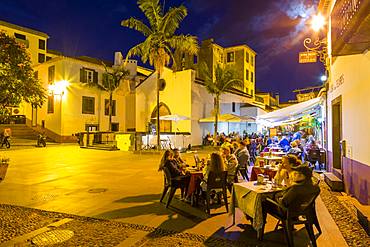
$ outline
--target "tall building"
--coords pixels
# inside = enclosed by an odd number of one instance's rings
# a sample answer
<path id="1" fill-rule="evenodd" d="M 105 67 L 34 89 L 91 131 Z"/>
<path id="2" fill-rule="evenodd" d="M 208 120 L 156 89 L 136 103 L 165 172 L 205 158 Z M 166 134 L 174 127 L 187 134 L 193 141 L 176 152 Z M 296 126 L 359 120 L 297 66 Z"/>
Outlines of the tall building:
<path id="1" fill-rule="evenodd" d="M 17 42 L 23 44 L 30 56 L 32 64 L 36 65 L 37 64 L 42 63 L 50 59 L 51 59 L 52 55 L 47 55 L 47 41 L 49 37 L 47 34 L 36 30 L 25 27 L 20 26 L 0 20 L 0 31 L 4 32 L 9 36 L 15 38 Z"/>
<path id="2" fill-rule="evenodd" d="M 190 56 L 176 54 L 178 68 L 183 69 L 193 69 L 197 71 L 197 75 L 199 78 L 203 78 L 202 71 L 200 68 L 205 63 L 213 74 L 214 70 L 217 65 L 224 66 L 229 66 L 236 71 L 236 77 L 244 82 L 244 86 L 238 89 L 253 101 L 255 93 L 255 84 L 256 80 L 255 67 L 256 52 L 247 45 L 240 45 L 227 47 L 223 47 L 215 43 L 213 39 L 209 39 L 202 41 L 198 55 Z"/>

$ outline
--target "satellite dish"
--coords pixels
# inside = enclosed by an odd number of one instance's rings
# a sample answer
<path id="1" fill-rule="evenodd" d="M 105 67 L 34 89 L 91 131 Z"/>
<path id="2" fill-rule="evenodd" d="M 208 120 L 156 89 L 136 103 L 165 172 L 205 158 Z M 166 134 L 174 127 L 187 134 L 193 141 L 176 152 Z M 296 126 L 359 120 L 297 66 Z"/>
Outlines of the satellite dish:
<path id="1" fill-rule="evenodd" d="M 159 82 L 159 91 L 163 91 L 165 89 L 166 85 L 166 81 L 164 79 L 160 79 Z"/>

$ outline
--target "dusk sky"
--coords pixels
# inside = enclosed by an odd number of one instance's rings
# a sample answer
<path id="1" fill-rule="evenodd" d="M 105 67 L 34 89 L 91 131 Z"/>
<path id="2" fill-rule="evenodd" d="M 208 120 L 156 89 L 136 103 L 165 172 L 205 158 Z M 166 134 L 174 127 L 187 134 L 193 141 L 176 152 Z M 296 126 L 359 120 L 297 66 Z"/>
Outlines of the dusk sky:
<path id="1" fill-rule="evenodd" d="M 309 36 L 311 32 L 307 19 L 314 14 L 318 0 L 181 0 L 164 0 L 165 8 L 182 4 L 187 7 L 189 13 L 180 27 L 179 32 L 197 36 L 200 41 L 209 38 L 214 38 L 215 42 L 223 46 L 246 44 L 257 52 L 256 77 L 256 88 L 262 91 L 280 93 L 282 101 L 294 98 L 292 90 L 309 86 L 320 85 L 320 76 L 323 72 L 322 64 L 298 64 L 298 51 L 304 51 L 303 39 Z M 15 24 L 32 28 L 47 33 L 50 37 L 47 48 L 60 51 L 67 55 L 74 56 L 84 55 L 113 61 L 113 52 L 120 51 L 124 54 L 133 46 L 145 38 L 139 33 L 119 25 L 121 21 L 132 16 L 144 20 L 144 16 L 137 7 L 136 0 L 61 0 L 57 1 L 25 0 L 1 0 L 0 7 L 0 19 Z"/>

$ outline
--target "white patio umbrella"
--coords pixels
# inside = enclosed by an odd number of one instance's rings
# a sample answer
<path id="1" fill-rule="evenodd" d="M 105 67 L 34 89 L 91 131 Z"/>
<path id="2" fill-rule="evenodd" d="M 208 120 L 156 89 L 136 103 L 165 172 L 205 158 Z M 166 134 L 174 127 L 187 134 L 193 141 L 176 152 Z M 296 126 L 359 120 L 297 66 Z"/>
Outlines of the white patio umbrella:
<path id="1" fill-rule="evenodd" d="M 160 116 L 159 119 L 161 120 L 174 121 L 175 123 L 175 138 L 174 145 L 176 149 L 176 141 L 177 127 L 177 123 L 180 121 L 186 120 L 190 120 L 190 118 L 186 116 L 175 114 L 170 114 L 172 115 L 168 115 Z M 154 119 L 156 119 L 155 117 Z"/>

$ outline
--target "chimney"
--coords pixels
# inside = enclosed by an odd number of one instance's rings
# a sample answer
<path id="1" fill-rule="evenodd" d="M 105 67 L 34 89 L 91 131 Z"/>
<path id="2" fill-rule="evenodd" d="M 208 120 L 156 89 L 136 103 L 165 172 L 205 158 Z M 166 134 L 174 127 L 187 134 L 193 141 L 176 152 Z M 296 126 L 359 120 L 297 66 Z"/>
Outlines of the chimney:
<path id="1" fill-rule="evenodd" d="M 279 106 L 280 102 L 279 103 L 280 98 L 279 93 L 276 93 L 275 96 L 277 102 L 277 106 Z"/>
<path id="2" fill-rule="evenodd" d="M 121 52 L 115 52 L 114 55 L 114 64 L 115 66 L 119 66 L 122 65 L 124 58 L 123 60 L 123 56 Z"/>

